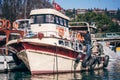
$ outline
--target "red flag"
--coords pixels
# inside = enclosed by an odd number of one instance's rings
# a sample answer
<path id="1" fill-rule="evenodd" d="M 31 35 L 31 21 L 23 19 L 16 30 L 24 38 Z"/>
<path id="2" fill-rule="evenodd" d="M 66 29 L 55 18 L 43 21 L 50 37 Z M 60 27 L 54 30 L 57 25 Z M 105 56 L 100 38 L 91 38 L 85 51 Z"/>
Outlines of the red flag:
<path id="1" fill-rule="evenodd" d="M 62 9 L 60 5 L 55 2 L 53 2 L 54 8 L 59 11 Z"/>

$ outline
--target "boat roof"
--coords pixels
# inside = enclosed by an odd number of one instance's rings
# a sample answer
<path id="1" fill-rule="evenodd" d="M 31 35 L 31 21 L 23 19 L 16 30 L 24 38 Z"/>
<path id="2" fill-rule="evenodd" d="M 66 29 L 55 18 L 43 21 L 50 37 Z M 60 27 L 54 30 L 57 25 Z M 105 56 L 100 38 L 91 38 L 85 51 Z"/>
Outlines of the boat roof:
<path id="1" fill-rule="evenodd" d="M 94 26 L 89 25 L 89 23 L 87 22 L 69 22 L 69 28 L 72 30 L 77 30 L 78 31 L 83 30 L 87 31 L 87 29 L 90 33 L 91 31 L 92 30 L 96 31 L 98 29 Z M 80 25 L 80 24 L 84 24 L 85 25 Z"/>
<path id="2" fill-rule="evenodd" d="M 88 26 L 70 26 L 70 29 L 75 28 L 79 28 L 77 29 L 82 28 L 88 28 Z M 96 29 L 98 28 L 91 26 L 89 26 L 89 27 L 89 28 Z"/>
<path id="3" fill-rule="evenodd" d="M 23 22 L 21 21 L 26 22 L 27 20 L 30 24 L 31 23 L 34 21 L 31 19 L 18 19 L 14 22 Z"/>
<path id="4" fill-rule="evenodd" d="M 45 8 L 41 9 L 36 9 L 31 11 L 30 15 L 45 14 L 51 14 L 56 15 L 65 19 L 70 20 L 69 17 L 66 16 L 60 12 L 54 9 L 50 8 Z"/>
<path id="5" fill-rule="evenodd" d="M 31 19 L 17 19 L 16 22 L 23 21 L 29 21 Z"/>

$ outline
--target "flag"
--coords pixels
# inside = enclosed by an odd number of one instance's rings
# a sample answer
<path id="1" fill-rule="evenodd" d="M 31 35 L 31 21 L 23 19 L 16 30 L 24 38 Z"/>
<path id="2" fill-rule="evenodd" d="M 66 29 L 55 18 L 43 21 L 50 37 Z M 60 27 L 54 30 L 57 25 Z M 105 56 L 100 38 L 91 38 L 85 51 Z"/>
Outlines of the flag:
<path id="1" fill-rule="evenodd" d="M 62 9 L 60 5 L 55 2 L 53 2 L 53 6 L 56 10 L 60 11 Z"/>

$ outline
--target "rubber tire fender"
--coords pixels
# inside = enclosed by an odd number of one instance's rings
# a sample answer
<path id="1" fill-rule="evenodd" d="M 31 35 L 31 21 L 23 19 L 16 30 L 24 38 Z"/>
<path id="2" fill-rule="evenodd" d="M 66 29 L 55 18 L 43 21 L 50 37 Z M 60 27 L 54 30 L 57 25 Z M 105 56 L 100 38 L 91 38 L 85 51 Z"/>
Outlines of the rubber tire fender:
<path id="1" fill-rule="evenodd" d="M 89 63 L 90 65 L 90 70 L 93 70 L 95 67 L 97 63 L 97 59 L 96 58 L 98 57 L 95 56 L 93 57 L 92 57 Z"/>
<path id="2" fill-rule="evenodd" d="M 89 65 L 89 61 L 91 57 L 91 56 L 86 55 L 82 62 L 82 67 L 84 67 L 84 68 L 88 66 Z"/>
<path id="3" fill-rule="evenodd" d="M 104 60 L 103 67 L 107 67 L 109 62 L 109 56 L 107 55 L 105 55 Z"/>

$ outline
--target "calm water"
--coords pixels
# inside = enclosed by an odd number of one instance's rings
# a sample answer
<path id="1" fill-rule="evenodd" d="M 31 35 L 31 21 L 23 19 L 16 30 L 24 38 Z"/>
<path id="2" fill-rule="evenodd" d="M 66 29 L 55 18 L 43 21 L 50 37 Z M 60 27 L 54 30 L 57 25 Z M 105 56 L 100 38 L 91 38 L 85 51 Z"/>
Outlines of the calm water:
<path id="1" fill-rule="evenodd" d="M 120 60 L 118 60 L 110 62 L 108 68 L 103 70 L 104 69 L 92 71 L 90 72 L 86 72 L 74 73 L 76 74 L 72 73 L 66 74 L 50 75 L 36 75 L 32 76 L 28 73 L 30 72 L 11 72 L 4 74 L 6 73 L 0 73 L 0 80 L 120 80 Z"/>

